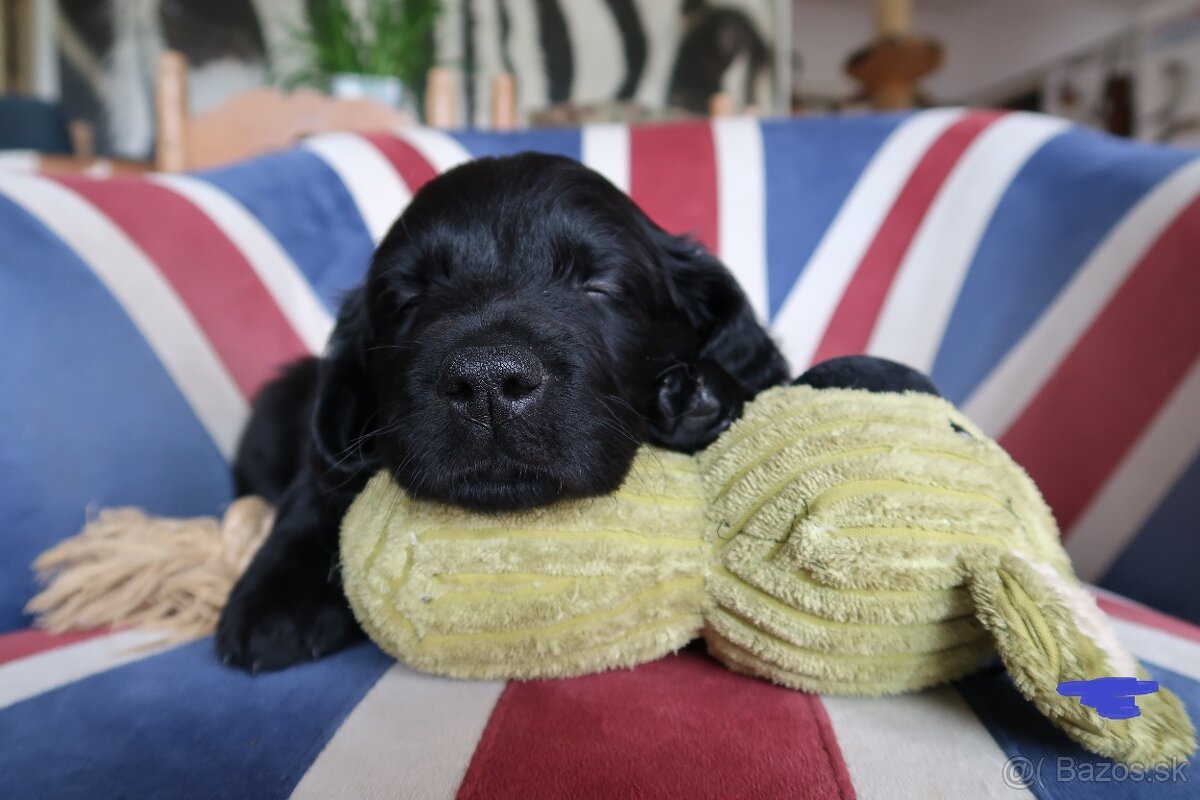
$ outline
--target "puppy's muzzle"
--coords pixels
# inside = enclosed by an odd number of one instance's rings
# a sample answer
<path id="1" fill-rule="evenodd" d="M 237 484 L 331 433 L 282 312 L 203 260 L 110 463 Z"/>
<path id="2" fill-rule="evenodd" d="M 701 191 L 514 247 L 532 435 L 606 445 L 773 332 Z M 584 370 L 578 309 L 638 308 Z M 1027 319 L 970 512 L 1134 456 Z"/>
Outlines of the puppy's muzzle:
<path id="1" fill-rule="evenodd" d="M 451 351 L 444 360 L 438 376 L 438 393 L 453 411 L 467 421 L 496 428 L 536 408 L 544 397 L 549 375 L 543 363 L 529 348 L 518 345 L 464 346 Z"/>

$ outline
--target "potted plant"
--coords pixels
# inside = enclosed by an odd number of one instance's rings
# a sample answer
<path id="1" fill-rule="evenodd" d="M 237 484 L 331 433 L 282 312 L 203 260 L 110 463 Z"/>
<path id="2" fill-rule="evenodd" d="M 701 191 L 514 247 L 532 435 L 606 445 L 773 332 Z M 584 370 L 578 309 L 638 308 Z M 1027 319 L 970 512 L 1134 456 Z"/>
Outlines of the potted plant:
<path id="1" fill-rule="evenodd" d="M 425 74 L 434 61 L 433 30 L 441 10 L 441 0 L 306 0 L 304 7 L 307 26 L 295 31 L 294 38 L 303 51 L 305 67 L 293 74 L 288 81 L 290 86 L 313 85 L 340 97 L 366 97 L 418 114 Z"/>

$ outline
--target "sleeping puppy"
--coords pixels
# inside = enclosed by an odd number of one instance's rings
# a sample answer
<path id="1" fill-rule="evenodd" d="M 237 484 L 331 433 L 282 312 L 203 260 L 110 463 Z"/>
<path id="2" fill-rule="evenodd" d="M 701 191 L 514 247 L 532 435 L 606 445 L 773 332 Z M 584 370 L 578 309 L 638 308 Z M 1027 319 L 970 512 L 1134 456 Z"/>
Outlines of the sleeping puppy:
<path id="1" fill-rule="evenodd" d="M 296 363 L 260 392 L 234 470 L 238 493 L 260 493 L 278 505 L 276 526 L 227 601 L 215 642 L 223 661 L 254 671 L 277 669 L 334 651 L 363 636 L 342 594 L 337 565 L 339 521 L 370 475 L 385 468 L 409 494 L 480 511 L 519 509 L 612 492 L 623 481 L 637 447 L 646 442 L 689 453 L 705 446 L 739 416 L 744 402 L 763 389 L 788 381 L 788 368 L 727 269 L 696 243 L 662 231 L 605 178 L 569 159 L 546 155 L 524 154 L 469 162 L 433 180 L 420 190 L 376 251 L 364 284 L 346 298 L 325 356 Z"/>

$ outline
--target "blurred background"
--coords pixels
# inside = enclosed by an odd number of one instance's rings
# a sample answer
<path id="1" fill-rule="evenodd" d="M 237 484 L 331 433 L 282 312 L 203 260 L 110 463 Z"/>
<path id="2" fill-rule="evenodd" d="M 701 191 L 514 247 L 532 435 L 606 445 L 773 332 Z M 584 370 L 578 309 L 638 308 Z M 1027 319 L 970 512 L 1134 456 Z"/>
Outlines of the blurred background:
<path id="1" fill-rule="evenodd" d="M 521 127 L 748 113 L 764 116 L 853 113 L 865 110 L 964 104 L 1045 111 L 1127 137 L 1200 145 L 1200 2 L 1189 0 L 439 0 L 1 0 L 0 147 L 151 164 L 163 121 L 163 53 L 178 53 L 185 114 L 201 115 L 258 86 L 366 99 L 442 127 Z"/>

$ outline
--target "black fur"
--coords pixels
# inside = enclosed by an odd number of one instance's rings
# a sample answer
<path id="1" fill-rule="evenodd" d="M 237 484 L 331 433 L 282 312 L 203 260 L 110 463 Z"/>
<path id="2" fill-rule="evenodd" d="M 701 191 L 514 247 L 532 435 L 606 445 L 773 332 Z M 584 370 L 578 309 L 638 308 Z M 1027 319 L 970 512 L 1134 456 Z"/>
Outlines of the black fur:
<path id="1" fill-rule="evenodd" d="M 242 435 L 234 469 L 235 495 L 258 494 L 275 505 L 279 504 L 285 491 L 299 472 L 307 453 L 310 421 L 315 400 L 320 363 L 317 358 L 303 358 L 285 367 L 279 376 L 261 390 L 255 400 L 255 411 Z"/>
<path id="2" fill-rule="evenodd" d="M 793 385 L 808 385 L 814 388 L 838 388 L 861 389 L 873 392 L 901 392 L 908 391 L 938 395 L 938 391 L 930 379 L 922 373 L 906 365 L 885 359 L 860 355 L 854 355 L 830 359 L 812 367 L 794 381 Z"/>
<path id="3" fill-rule="evenodd" d="M 726 268 L 692 241 L 664 233 L 604 178 L 574 162 L 554 156 L 525 154 L 464 164 L 423 187 L 378 248 L 363 286 L 347 297 L 325 357 L 299 362 L 259 395 L 234 469 L 239 492 L 259 492 L 279 500 L 276 527 L 231 596 L 219 624 L 216 647 L 223 660 L 253 670 L 279 668 L 338 649 L 362 636 L 342 595 L 336 563 L 338 523 L 347 506 L 373 472 L 386 467 L 409 493 L 478 510 L 515 509 L 610 492 L 622 482 L 637 446 L 648 441 L 689 453 L 708 444 L 740 414 L 743 403 L 761 390 L 788 380 L 787 366 Z"/>

